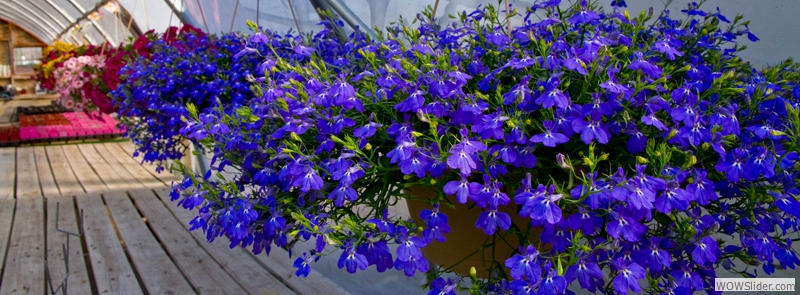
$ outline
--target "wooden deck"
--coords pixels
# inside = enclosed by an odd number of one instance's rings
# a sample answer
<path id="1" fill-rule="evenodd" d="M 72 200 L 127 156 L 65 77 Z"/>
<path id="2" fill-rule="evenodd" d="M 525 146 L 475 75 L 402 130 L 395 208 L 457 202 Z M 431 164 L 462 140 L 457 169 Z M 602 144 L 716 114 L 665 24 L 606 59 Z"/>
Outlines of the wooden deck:
<path id="1" fill-rule="evenodd" d="M 0 148 L 0 275 L 0 294 L 50 294 L 50 287 L 46 282 L 45 263 L 55 284 L 66 275 L 62 247 L 67 241 L 68 235 L 56 229 L 78 232 L 81 210 L 83 214 L 83 237 L 70 237 L 68 287 L 69 294 L 350 294 L 315 271 L 306 279 L 295 277 L 291 259 L 281 249 L 273 249 L 271 256 L 255 255 L 243 249 L 230 249 L 224 238 L 209 244 L 201 231 L 188 232 L 188 222 L 194 215 L 169 200 L 169 184 L 179 178 L 167 173 L 156 174 L 152 166 L 143 166 L 130 156 L 133 147 L 127 142 L 72 145 Z"/>

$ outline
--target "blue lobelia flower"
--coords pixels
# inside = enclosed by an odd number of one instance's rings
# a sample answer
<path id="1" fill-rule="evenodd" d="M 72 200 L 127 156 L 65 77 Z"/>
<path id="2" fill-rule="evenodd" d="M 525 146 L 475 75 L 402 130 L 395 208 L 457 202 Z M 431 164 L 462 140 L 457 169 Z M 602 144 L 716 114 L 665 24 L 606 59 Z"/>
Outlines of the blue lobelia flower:
<path id="1" fill-rule="evenodd" d="M 397 236 L 396 240 L 399 245 L 396 251 L 397 253 L 397 259 L 403 261 L 407 261 L 411 258 L 418 259 L 422 259 L 422 254 L 420 249 L 428 244 L 424 240 L 416 236 L 408 237 L 408 230 L 404 227 L 400 227 L 397 231 Z"/>
<path id="2" fill-rule="evenodd" d="M 533 197 L 524 204 L 523 207 L 528 206 L 530 210 L 521 209 L 526 211 L 530 211 L 530 217 L 535 220 L 543 220 L 550 224 L 557 224 L 562 218 L 562 212 L 556 203 L 563 196 L 560 194 L 554 194 L 555 185 L 551 184 L 547 193 Z"/>
<path id="3" fill-rule="evenodd" d="M 562 276 L 559 276 L 557 270 L 551 269 L 550 262 L 546 263 L 544 271 L 545 275 L 541 282 L 541 284 L 537 293 L 539 295 L 554 295 L 563 293 L 566 289 L 567 285 L 566 279 Z"/>
<path id="4" fill-rule="evenodd" d="M 633 61 L 629 64 L 627 68 L 633 70 L 638 70 L 647 75 L 653 79 L 657 79 L 661 77 L 662 71 L 658 66 L 652 64 L 646 60 L 641 52 L 635 52 L 637 59 Z"/>
<path id="5" fill-rule="evenodd" d="M 427 261 L 424 257 L 417 258 L 409 256 L 405 262 L 398 257 L 395 261 L 394 266 L 396 270 L 403 270 L 406 276 L 413 277 L 416 271 L 423 272 L 428 271 L 429 265 Z"/>
<path id="6" fill-rule="evenodd" d="M 646 228 L 633 218 L 630 216 L 628 211 L 624 209 L 617 209 L 616 211 L 612 211 L 609 215 L 610 220 L 607 225 L 607 230 L 610 236 L 617 240 L 621 237 L 630 242 L 636 242 L 639 238 L 646 230 Z"/>
<path id="7" fill-rule="evenodd" d="M 668 34 L 664 39 L 660 40 L 654 44 L 651 50 L 653 50 L 666 54 L 669 60 L 675 60 L 675 56 L 683 56 L 683 53 L 677 49 L 681 46 L 680 42 L 671 38 Z"/>
<path id="8" fill-rule="evenodd" d="M 762 146 L 752 149 L 752 155 L 748 161 L 743 166 L 743 172 L 742 177 L 748 181 L 754 181 L 758 179 L 761 174 L 766 178 L 772 178 L 775 174 L 774 169 L 776 161 L 773 156 L 765 147 Z"/>
<path id="9" fill-rule="evenodd" d="M 450 278 L 445 279 L 440 277 L 434 280 L 431 284 L 431 289 L 428 295 L 456 295 L 455 290 L 458 285 L 457 281 L 454 281 Z"/>
<path id="10" fill-rule="evenodd" d="M 559 133 L 555 133 L 556 126 L 554 122 L 549 120 L 543 122 L 545 132 L 542 134 L 536 134 L 531 137 L 530 141 L 534 143 L 541 143 L 546 146 L 550 147 L 554 147 L 558 144 L 569 142 L 569 138 L 563 134 Z"/>
<path id="11" fill-rule="evenodd" d="M 553 245 L 553 249 L 558 252 L 564 252 L 568 248 L 572 246 L 573 234 L 569 229 L 566 219 L 561 219 L 559 223 L 553 224 L 544 224 L 544 230 L 542 234 L 541 241 L 545 243 L 550 243 Z M 535 219 L 531 224 L 538 222 Z"/>
<path id="12" fill-rule="evenodd" d="M 355 129 L 353 135 L 357 138 L 362 139 L 372 137 L 376 132 L 377 128 L 379 128 L 383 125 L 372 121 L 375 115 L 371 113 L 369 123 L 361 127 Z"/>
<path id="13" fill-rule="evenodd" d="M 737 148 L 725 155 L 722 159 L 721 157 L 719 163 L 714 167 L 719 171 L 725 173 L 727 180 L 733 183 L 738 183 L 740 176 L 744 174 L 744 160 L 746 153 L 741 149 Z"/>
<path id="14" fill-rule="evenodd" d="M 610 136 L 607 125 L 601 121 L 599 117 L 594 116 L 588 122 L 583 119 L 577 119 L 572 122 L 572 126 L 575 131 L 581 134 L 581 139 L 585 144 L 589 144 L 596 139 L 598 143 L 605 144 L 609 142 Z"/>
<path id="15" fill-rule="evenodd" d="M 364 112 L 363 104 L 360 99 L 356 96 L 356 92 L 352 85 L 346 82 L 342 78 L 340 80 L 334 83 L 331 87 L 328 94 L 334 99 L 336 105 L 341 106 L 346 110 L 355 109 L 360 112 Z"/>
<path id="16" fill-rule="evenodd" d="M 382 272 L 393 267 L 393 261 L 392 256 L 386 242 L 382 241 L 375 242 L 369 241 L 358 246 L 358 253 L 365 256 L 369 265 L 376 265 L 377 272 Z"/>
<path id="17" fill-rule="evenodd" d="M 462 173 L 461 180 L 453 180 L 449 182 L 443 187 L 443 191 L 447 194 L 452 195 L 456 195 L 457 202 L 464 205 L 471 196 L 475 197 L 478 195 L 481 185 L 477 183 L 471 182 L 468 181 L 468 175 L 463 175 Z"/>
<path id="18" fill-rule="evenodd" d="M 598 281 L 602 282 L 603 274 L 599 267 L 596 263 L 588 261 L 582 258 L 575 264 L 568 267 L 565 273 L 565 278 L 567 283 L 571 283 L 577 279 L 582 288 L 592 291 Z"/>
<path id="19" fill-rule="evenodd" d="M 569 216 L 568 220 L 569 228 L 574 231 L 581 230 L 583 231 L 583 234 L 590 235 L 595 234 L 600 227 L 604 224 L 603 218 L 597 215 L 597 214 L 582 207 L 578 207 L 579 211 L 578 214 L 573 214 Z"/>
<path id="20" fill-rule="evenodd" d="M 422 234 L 426 243 L 430 243 L 434 240 L 441 242 L 445 241 L 444 234 L 450 233 L 450 228 L 447 223 L 448 219 L 446 214 L 439 212 L 439 205 L 438 203 L 434 205 L 433 211 L 425 209 L 421 211 L 420 216 L 426 223 L 427 227 Z"/>
<path id="21" fill-rule="evenodd" d="M 787 239 L 786 245 L 782 247 L 776 252 L 775 257 L 779 262 L 782 269 L 795 269 L 795 265 L 800 266 L 800 260 L 795 252 L 792 247 L 792 239 Z"/>
<path id="22" fill-rule="evenodd" d="M 631 90 L 630 88 L 624 85 L 618 83 L 616 78 L 610 70 L 608 74 L 609 78 L 610 79 L 600 84 L 600 87 L 604 89 L 609 93 L 616 94 L 624 94 L 630 92 Z"/>
<path id="23" fill-rule="evenodd" d="M 706 236 L 698 241 L 695 245 L 695 247 L 691 255 L 694 261 L 703 266 L 710 266 L 717 262 L 720 258 L 722 254 L 720 250 L 716 241 L 710 236 Z"/>
<path id="24" fill-rule="evenodd" d="M 591 23 L 600 19 L 600 15 L 596 12 L 587 10 L 587 5 L 586 0 L 582 0 L 581 5 L 581 10 L 573 15 L 569 20 L 570 24 L 579 25 Z"/>
<path id="25" fill-rule="evenodd" d="M 406 175 L 415 174 L 419 178 L 424 178 L 426 175 L 426 169 L 429 163 L 426 159 L 427 157 L 421 155 L 418 153 L 408 159 L 400 161 L 399 165 L 402 173 Z"/>
<path id="26" fill-rule="evenodd" d="M 307 253 L 303 252 L 303 257 L 299 257 L 294 261 L 293 266 L 297 269 L 295 273 L 296 276 L 301 277 L 307 277 L 311 270 L 309 263 L 310 262 Z"/>
<path id="27" fill-rule="evenodd" d="M 344 205 L 344 201 L 346 200 L 351 202 L 356 200 L 358 198 L 358 194 L 356 190 L 352 188 L 348 185 L 341 183 L 337 188 L 333 189 L 329 195 L 328 194 L 328 199 L 334 200 L 334 206 L 340 207 Z"/>
<path id="28" fill-rule="evenodd" d="M 536 98 L 535 102 L 540 105 L 544 108 L 550 108 L 554 106 L 560 109 L 566 108 L 570 104 L 570 99 L 568 95 L 558 88 L 558 83 L 545 83 L 545 89 L 540 96 Z"/>
<path id="29" fill-rule="evenodd" d="M 671 262 L 671 257 L 669 253 L 661 248 L 662 239 L 658 237 L 651 237 L 649 241 L 649 247 L 643 247 L 634 253 L 635 257 L 635 260 L 648 266 L 651 272 L 655 273 L 659 272 L 665 268 L 670 266 Z"/>
<path id="30" fill-rule="evenodd" d="M 384 209 L 381 220 L 375 219 L 371 219 L 367 220 L 367 222 L 374 224 L 377 229 L 382 233 L 386 233 L 390 236 L 394 236 L 396 231 L 396 226 L 391 222 L 389 220 L 388 210 Z"/>
<path id="31" fill-rule="evenodd" d="M 510 198 L 503 192 L 502 187 L 502 182 L 496 181 L 491 181 L 491 177 L 487 175 L 484 175 L 484 180 L 486 184 L 484 189 L 482 188 L 480 193 L 476 202 L 480 208 L 498 208 L 501 206 L 506 206 L 510 202 Z"/>
<path id="32" fill-rule="evenodd" d="M 644 268 L 634 262 L 629 264 L 627 264 L 619 258 L 617 260 L 613 260 L 612 264 L 618 272 L 617 276 L 613 279 L 614 290 L 619 294 L 627 294 L 629 289 L 635 293 L 640 293 L 642 290 L 638 279 L 644 279 L 646 276 Z"/>
<path id="33" fill-rule="evenodd" d="M 505 261 L 505 266 L 511 269 L 510 276 L 516 280 L 521 280 L 525 279 L 530 283 L 534 284 L 540 280 L 542 272 L 537 259 L 539 254 L 539 253 L 532 244 L 524 248 L 521 246 L 521 254 L 516 254 Z"/>
<path id="34" fill-rule="evenodd" d="M 693 195 L 698 204 L 703 205 L 708 205 L 712 201 L 717 200 L 717 195 L 714 189 L 714 183 L 707 179 L 707 172 L 703 169 L 696 169 L 694 174 L 696 176 L 693 183 L 688 185 L 686 189 L 689 193 Z"/>
<path id="35" fill-rule="evenodd" d="M 513 86 L 508 92 L 502 95 L 504 105 L 520 104 L 527 101 L 531 101 L 533 99 L 532 94 L 532 90 L 528 89 L 528 85 L 530 78 L 529 76 L 524 76 L 517 85 Z"/>
<path id="36" fill-rule="evenodd" d="M 479 215 L 478 219 L 475 224 L 476 228 L 483 229 L 484 233 L 488 235 L 493 235 L 499 227 L 502 230 L 506 230 L 510 227 L 511 223 L 510 216 L 506 213 L 497 211 L 497 208 L 489 208 L 488 210 L 483 212 Z"/>
<path id="37" fill-rule="evenodd" d="M 404 100 L 394 106 L 394 110 L 395 109 L 401 112 L 416 112 L 422 108 L 425 103 L 424 95 L 426 92 L 419 90 L 415 90 Z"/>
<path id="38" fill-rule="evenodd" d="M 516 280 L 510 283 L 510 289 L 513 293 L 511 294 L 520 295 L 535 295 L 537 290 L 536 287 L 537 286 L 535 282 L 531 282 L 524 280 Z"/>
<path id="39" fill-rule="evenodd" d="M 683 261 L 674 262 L 670 274 L 677 284 L 678 286 L 686 288 L 690 290 L 703 290 L 703 283 L 700 275 L 696 272 L 689 266 L 687 262 Z"/>
<path id="40" fill-rule="evenodd" d="M 568 57 L 564 60 L 562 65 L 567 69 L 575 71 L 584 76 L 588 74 L 585 68 L 585 64 L 578 56 L 574 54 L 574 49 L 571 49 L 572 53 L 568 55 Z"/>
<path id="41" fill-rule="evenodd" d="M 350 274 L 355 273 L 358 269 L 363 270 L 367 268 L 369 264 L 367 258 L 362 254 L 357 253 L 353 247 L 349 245 L 346 245 L 343 252 L 338 261 L 338 267 L 341 269 L 345 267 Z"/>
<path id="42" fill-rule="evenodd" d="M 673 210 L 683 211 L 687 209 L 694 196 L 685 190 L 680 188 L 677 183 L 674 182 L 666 188 L 656 199 L 655 203 L 655 207 L 658 211 L 669 215 Z"/>

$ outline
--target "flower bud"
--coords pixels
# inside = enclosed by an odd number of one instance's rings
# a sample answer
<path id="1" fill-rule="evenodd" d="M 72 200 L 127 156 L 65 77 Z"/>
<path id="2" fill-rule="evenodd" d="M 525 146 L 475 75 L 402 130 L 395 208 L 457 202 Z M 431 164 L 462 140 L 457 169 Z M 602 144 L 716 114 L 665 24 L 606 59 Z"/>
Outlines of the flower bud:
<path id="1" fill-rule="evenodd" d="M 780 136 L 787 135 L 786 133 L 778 130 L 771 130 L 769 131 L 771 136 Z"/>
<path id="2" fill-rule="evenodd" d="M 671 129 L 670 132 L 666 138 L 666 140 L 670 140 L 676 136 L 678 131 L 677 129 Z"/>
<path id="3" fill-rule="evenodd" d="M 418 109 L 416 113 L 416 114 L 420 121 L 427 122 L 425 123 L 429 122 L 426 115 L 425 114 L 422 109 Z"/>
<path id="4" fill-rule="evenodd" d="M 564 155 L 560 153 L 556 155 L 556 159 L 557 163 L 561 168 L 569 170 L 571 168 L 569 164 L 567 163 Z"/>
<path id="5" fill-rule="evenodd" d="M 291 138 L 296 141 L 302 142 L 302 140 L 295 132 L 291 132 L 290 135 Z"/>

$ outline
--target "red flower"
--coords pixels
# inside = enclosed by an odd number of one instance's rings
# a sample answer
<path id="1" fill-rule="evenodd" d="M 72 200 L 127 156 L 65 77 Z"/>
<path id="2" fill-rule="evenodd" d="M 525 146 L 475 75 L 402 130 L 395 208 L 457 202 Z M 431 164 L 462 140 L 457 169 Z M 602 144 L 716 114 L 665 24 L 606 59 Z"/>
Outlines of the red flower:
<path id="1" fill-rule="evenodd" d="M 150 54 L 149 48 L 150 42 L 147 38 L 146 35 L 140 35 L 134 43 L 132 47 L 133 50 L 138 54 L 146 58 L 150 58 L 151 52 Z"/>
<path id="2" fill-rule="evenodd" d="M 165 42 L 165 43 L 169 45 L 176 41 L 178 34 L 178 27 L 172 26 L 164 33 L 164 34 L 162 38 Z"/>
<path id="3" fill-rule="evenodd" d="M 185 24 L 181 29 L 180 34 L 192 33 L 199 37 L 204 37 L 206 34 L 201 30 L 191 25 L 187 24 Z"/>
<path id="4" fill-rule="evenodd" d="M 105 92 L 101 91 L 99 87 L 97 87 L 91 83 L 86 83 L 82 88 L 83 95 L 88 98 L 94 105 L 98 107 L 99 111 L 107 114 L 114 111 L 114 107 L 110 97 Z"/>

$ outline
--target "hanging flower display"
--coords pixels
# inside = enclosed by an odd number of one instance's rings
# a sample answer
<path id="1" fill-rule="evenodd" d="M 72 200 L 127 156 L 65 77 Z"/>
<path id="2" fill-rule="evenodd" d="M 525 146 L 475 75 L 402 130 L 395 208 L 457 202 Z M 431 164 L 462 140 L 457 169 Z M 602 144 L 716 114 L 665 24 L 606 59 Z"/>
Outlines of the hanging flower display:
<path id="1" fill-rule="evenodd" d="M 176 162 L 184 180 L 174 185 L 170 196 L 186 209 L 198 209 L 191 229 L 204 231 L 209 242 L 225 236 L 230 244 L 268 254 L 273 246 L 292 250 L 299 241 L 311 241 L 313 249 L 295 252 L 296 275 L 307 276 L 320 256 L 336 255 L 341 270 L 354 273 L 374 266 L 377 271 L 399 271 L 409 276 L 425 272 L 431 293 L 570 294 L 577 288 L 606 294 L 649 293 L 682 294 L 713 290 L 718 272 L 729 271 L 750 277 L 800 265 L 790 237 L 799 230 L 800 118 L 800 66 L 790 61 L 758 71 L 739 57 L 740 41 L 758 41 L 740 15 L 729 19 L 719 10 L 708 12 L 692 2 L 676 17 L 669 12 L 632 14 L 621 10 L 625 1 L 614 1 L 609 12 L 583 0 L 567 6 L 556 0 L 538 1 L 523 13 L 486 7 L 455 16 L 453 24 L 437 25 L 428 9 L 413 23 L 389 27 L 373 41 L 357 31 L 346 37 L 340 33 L 341 21 L 324 20 L 318 33 L 306 36 L 276 33 L 249 23 L 253 34 L 207 35 L 192 27 L 171 28 L 163 34 L 148 32 L 120 50 L 130 55 L 65 60 L 64 70 L 54 70 L 73 103 L 100 105 L 83 89 L 89 80 L 108 85 L 126 129 L 145 161 L 156 162 L 181 158 L 188 142 L 212 154 L 211 171 L 201 176 Z M 117 67 L 120 77 L 107 77 L 93 67 Z M 407 203 L 411 217 L 396 212 Z M 507 17 L 523 20 L 512 27 Z"/>
<path id="2" fill-rule="evenodd" d="M 205 232 L 210 242 L 221 236 L 256 253 L 269 252 L 271 246 L 290 248 L 298 241 L 316 241 L 316 248 L 297 256 L 297 275 L 306 276 L 321 255 L 340 255 L 338 267 L 353 273 L 374 265 L 379 272 L 394 269 L 411 276 L 425 271 L 431 279 L 431 295 L 466 290 L 476 293 L 564 294 L 568 285 L 595 292 L 688 294 L 712 288 L 717 272 L 729 270 L 754 277 L 754 269 L 733 268 L 735 261 L 757 266 L 767 274 L 799 263 L 788 234 L 798 231 L 797 171 L 800 98 L 798 66 L 790 62 L 758 72 L 737 56 L 739 37 L 757 40 L 738 16 L 730 20 L 720 13 L 703 11 L 694 3 L 682 11 L 689 20 L 678 20 L 668 13 L 631 15 L 615 7 L 607 13 L 583 1 L 564 9 L 558 1 L 540 1 L 524 14 L 524 24 L 507 30 L 504 14 L 490 6 L 459 16 L 459 22 L 444 27 L 433 24 L 429 12 L 413 26 L 391 27 L 375 41 L 357 32 L 343 39 L 329 26 L 306 41 L 268 32 L 252 35 L 241 54 L 258 56 L 261 61 L 253 81 L 255 97 L 241 104 L 189 103 L 183 134 L 212 152 L 214 171 L 236 171 L 230 179 L 195 174 L 184 168 L 184 181 L 173 188 L 172 197 L 187 209 L 200 208 L 191 226 Z M 470 247 L 459 259 L 432 261 L 442 267 L 429 268 L 429 249 L 477 229 L 477 244 L 449 244 L 447 248 Z M 408 201 L 414 219 L 388 213 L 400 200 Z"/>

